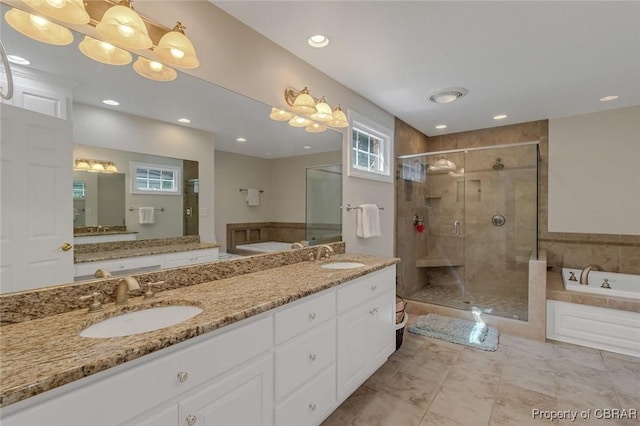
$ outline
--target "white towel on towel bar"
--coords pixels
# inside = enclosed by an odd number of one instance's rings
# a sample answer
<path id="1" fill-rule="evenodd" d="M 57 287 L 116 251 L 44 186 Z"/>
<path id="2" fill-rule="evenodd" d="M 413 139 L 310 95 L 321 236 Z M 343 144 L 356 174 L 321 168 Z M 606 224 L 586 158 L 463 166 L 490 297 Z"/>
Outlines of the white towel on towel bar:
<path id="1" fill-rule="evenodd" d="M 375 204 L 361 204 L 356 211 L 357 229 L 356 233 L 358 237 L 367 239 L 366 238 L 381 236 L 379 207 Z"/>
<path id="2" fill-rule="evenodd" d="M 154 224 L 155 222 L 155 208 L 153 207 L 140 207 L 139 210 L 139 223 L 142 224 Z"/>
<path id="3" fill-rule="evenodd" d="M 259 206 L 259 200 L 260 202 L 259 195 L 259 190 L 257 189 L 249 188 L 247 191 L 247 205 L 250 206 Z"/>

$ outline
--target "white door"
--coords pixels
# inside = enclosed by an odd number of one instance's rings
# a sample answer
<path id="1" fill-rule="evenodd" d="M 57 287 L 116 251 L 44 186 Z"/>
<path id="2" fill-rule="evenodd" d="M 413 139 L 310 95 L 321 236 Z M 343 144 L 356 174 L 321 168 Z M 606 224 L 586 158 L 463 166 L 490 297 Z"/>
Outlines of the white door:
<path id="1" fill-rule="evenodd" d="M 63 251 L 63 244 L 72 242 L 73 234 L 72 193 L 72 125 L 68 121 L 3 104 L 0 111 L 0 131 L 1 135 L 0 156 L 1 165 L 0 176 L 0 251 L 0 292 L 6 293 L 73 281 L 73 250 Z"/>

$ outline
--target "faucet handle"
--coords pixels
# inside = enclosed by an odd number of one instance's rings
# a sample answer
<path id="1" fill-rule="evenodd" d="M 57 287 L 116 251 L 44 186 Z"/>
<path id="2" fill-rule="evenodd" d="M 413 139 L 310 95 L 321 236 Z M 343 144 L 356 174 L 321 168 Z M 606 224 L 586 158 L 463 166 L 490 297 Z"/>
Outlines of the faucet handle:
<path id="1" fill-rule="evenodd" d="M 102 311 L 102 306 L 100 301 L 99 300 L 100 295 L 101 297 L 101 293 L 97 292 L 92 293 L 88 295 L 82 296 L 78 299 L 82 300 L 88 300 L 89 298 L 93 298 L 93 300 L 89 308 L 88 312 L 91 313 L 98 312 Z"/>
<path id="2" fill-rule="evenodd" d="M 164 281 L 157 281 L 159 282 L 147 283 L 147 290 L 144 294 L 144 299 L 150 299 L 154 297 L 155 296 L 155 292 L 152 290 L 152 286 L 164 284 L 166 282 Z"/>

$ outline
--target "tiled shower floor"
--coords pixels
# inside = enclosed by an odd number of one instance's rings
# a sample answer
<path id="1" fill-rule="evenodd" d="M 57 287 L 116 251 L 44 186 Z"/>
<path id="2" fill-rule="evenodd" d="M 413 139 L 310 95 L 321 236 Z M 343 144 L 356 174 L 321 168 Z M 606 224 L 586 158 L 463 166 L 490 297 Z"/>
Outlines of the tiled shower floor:
<path id="1" fill-rule="evenodd" d="M 407 296 L 407 299 L 433 304 L 464 310 L 469 310 L 473 307 L 478 307 L 484 312 L 498 316 L 526 321 L 528 318 L 528 302 L 526 298 L 509 297 L 505 296 L 481 293 L 477 294 L 467 291 L 466 294 L 457 286 L 442 286 L 429 284 L 415 293 Z"/>

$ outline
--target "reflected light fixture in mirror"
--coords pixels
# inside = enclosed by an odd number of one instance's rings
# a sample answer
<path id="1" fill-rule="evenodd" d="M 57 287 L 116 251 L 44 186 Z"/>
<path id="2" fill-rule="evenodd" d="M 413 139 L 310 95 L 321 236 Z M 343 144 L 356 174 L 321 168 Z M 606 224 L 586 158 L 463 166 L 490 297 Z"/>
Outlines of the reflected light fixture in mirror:
<path id="1" fill-rule="evenodd" d="M 57 20 L 72 24 L 86 24 L 90 22 L 90 17 L 85 8 L 83 0 L 23 0 L 25 3 L 38 12 Z"/>
<path id="2" fill-rule="evenodd" d="M 73 171 L 80 171 L 110 173 L 118 173 L 118 170 L 114 162 L 107 161 L 88 159 L 76 159 Z"/>
<path id="3" fill-rule="evenodd" d="M 294 117 L 290 119 L 288 123 L 293 127 L 306 127 L 310 125 L 312 121 L 308 119 L 303 117 L 298 116 L 294 116 Z"/>
<path id="4" fill-rule="evenodd" d="M 98 40 L 89 36 L 85 36 L 82 42 L 79 43 L 79 50 L 86 56 L 96 61 L 111 65 L 128 65 L 132 60 L 132 56 L 128 51 L 114 46 L 109 43 Z"/>
<path id="5" fill-rule="evenodd" d="M 181 68 L 191 69 L 199 67 L 199 61 L 196 55 L 194 47 L 190 40 L 186 36 L 184 32 L 185 27 L 178 21 L 173 29 L 165 34 L 160 40 L 153 52 L 158 59 L 167 64 Z"/>
<path id="6" fill-rule="evenodd" d="M 287 121 L 293 118 L 294 114 L 290 112 L 274 107 L 273 106 L 271 112 L 269 116 L 271 120 L 278 121 Z"/>
<path id="7" fill-rule="evenodd" d="M 126 48 L 137 49 L 147 49 L 152 47 L 153 43 L 147 31 L 147 29 L 142 19 L 133 9 L 131 1 L 127 0 L 122 0 L 117 4 L 108 9 L 96 27 L 97 31 L 108 41 Z"/>
<path id="8" fill-rule="evenodd" d="M 308 126 L 305 127 L 305 131 L 309 132 L 310 133 L 319 133 L 324 131 L 328 128 L 327 127 L 321 124 L 315 122 L 311 122 Z"/>
<path id="9" fill-rule="evenodd" d="M 157 81 L 171 81 L 177 78 L 177 72 L 173 69 L 155 61 L 152 61 L 143 57 L 138 57 L 133 66 L 134 70 L 140 75 L 146 78 Z"/>
<path id="10" fill-rule="evenodd" d="M 33 15 L 18 9 L 13 8 L 5 13 L 5 19 L 10 26 L 22 34 L 37 41 L 54 45 L 67 45 L 73 42 L 73 36 L 70 30 L 62 26 L 49 21 L 39 16 Z"/>

